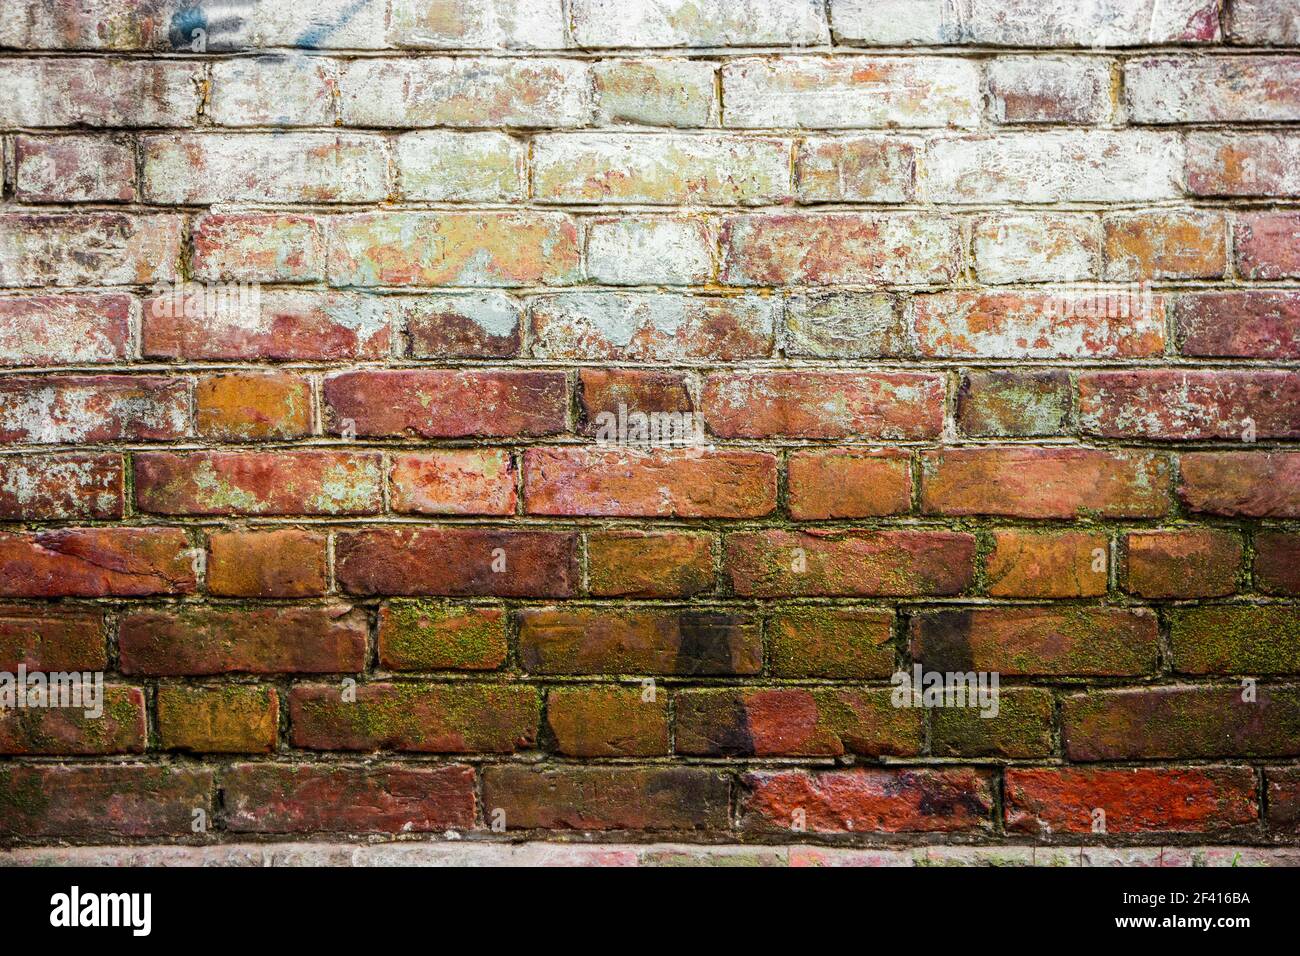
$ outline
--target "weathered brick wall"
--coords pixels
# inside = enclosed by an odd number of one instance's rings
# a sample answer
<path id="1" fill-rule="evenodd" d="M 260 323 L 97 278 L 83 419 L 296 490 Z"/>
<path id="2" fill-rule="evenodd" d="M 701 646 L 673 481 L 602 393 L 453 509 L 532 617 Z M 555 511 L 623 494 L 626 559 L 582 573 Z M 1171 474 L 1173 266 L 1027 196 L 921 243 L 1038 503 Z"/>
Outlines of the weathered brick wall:
<path id="1" fill-rule="evenodd" d="M 0 838 L 9 843 L 224 840 L 255 834 L 671 832 L 714 840 L 896 839 L 1292 842 L 1300 812 L 1300 147 L 1300 8 L 1294 0 L 253 0 L 0 0 L 0 366 L 0 671 L 107 671 L 105 714 L 23 707 L 0 716 Z M 914 667 L 999 675 L 1000 710 L 896 707 L 890 675 Z M 597 440 L 617 410 L 699 413 L 705 441 L 650 449 Z"/>

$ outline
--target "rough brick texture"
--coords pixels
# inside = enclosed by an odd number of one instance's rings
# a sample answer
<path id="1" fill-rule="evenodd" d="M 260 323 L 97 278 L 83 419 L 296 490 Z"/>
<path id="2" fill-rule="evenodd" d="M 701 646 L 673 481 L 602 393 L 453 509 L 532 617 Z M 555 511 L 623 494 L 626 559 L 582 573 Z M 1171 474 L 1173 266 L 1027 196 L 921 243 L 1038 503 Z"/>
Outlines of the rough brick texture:
<path id="1" fill-rule="evenodd" d="M 448 834 L 475 848 L 568 833 L 605 841 L 753 842 L 793 863 L 865 851 L 942 858 L 952 844 L 1090 844 L 1078 853 L 1176 855 L 1195 842 L 1281 848 L 1300 839 L 1300 16 L 1288 0 L 0 0 L 0 672 L 103 672 L 103 715 L 68 707 L 0 708 L 0 844 L 206 843 Z M 930 701 L 898 684 L 915 669 L 971 677 L 970 699 Z M 997 677 L 996 713 L 986 713 L 979 679 Z"/>

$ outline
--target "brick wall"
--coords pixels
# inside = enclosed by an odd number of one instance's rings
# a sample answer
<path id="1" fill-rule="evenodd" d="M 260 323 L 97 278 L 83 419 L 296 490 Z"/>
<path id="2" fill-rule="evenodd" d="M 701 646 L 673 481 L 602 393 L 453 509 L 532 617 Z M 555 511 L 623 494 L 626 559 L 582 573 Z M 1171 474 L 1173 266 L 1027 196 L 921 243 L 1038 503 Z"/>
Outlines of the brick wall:
<path id="1" fill-rule="evenodd" d="M 328 0 L 183 4 L 174 0 L 0 0 L 0 366 L 0 672 L 106 671 L 104 715 L 28 706 L 0 715 L 0 838 L 9 843 L 225 840 L 254 835 L 625 832 L 731 841 L 851 840 L 1293 842 L 1300 822 L 1300 53 L 1300 8 L 1291 0 Z M 915 668 L 998 676 L 998 716 L 967 707 L 898 707 L 892 675 Z M 704 428 L 678 444 L 637 444 L 639 414 Z"/>

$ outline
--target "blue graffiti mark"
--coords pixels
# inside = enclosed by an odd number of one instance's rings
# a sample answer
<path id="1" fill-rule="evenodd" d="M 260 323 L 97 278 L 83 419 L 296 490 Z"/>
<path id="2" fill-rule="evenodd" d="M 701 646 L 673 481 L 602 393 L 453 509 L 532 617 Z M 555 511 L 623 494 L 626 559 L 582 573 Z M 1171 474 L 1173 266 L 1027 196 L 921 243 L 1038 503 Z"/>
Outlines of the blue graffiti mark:
<path id="1" fill-rule="evenodd" d="M 352 4 L 341 12 L 333 23 L 323 23 L 315 25 L 302 33 L 295 41 L 295 47 L 310 49 L 318 49 L 327 37 L 345 25 L 363 8 L 368 4 L 371 0 L 355 0 Z"/>

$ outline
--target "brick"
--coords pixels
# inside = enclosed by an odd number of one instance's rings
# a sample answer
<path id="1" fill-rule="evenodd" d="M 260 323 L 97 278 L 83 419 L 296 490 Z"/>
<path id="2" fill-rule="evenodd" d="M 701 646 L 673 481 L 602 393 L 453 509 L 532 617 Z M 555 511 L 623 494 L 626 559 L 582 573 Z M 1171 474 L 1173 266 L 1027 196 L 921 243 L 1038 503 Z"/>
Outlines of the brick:
<path id="1" fill-rule="evenodd" d="M 864 292 L 824 291 L 789 295 L 784 307 L 786 353 L 792 356 L 818 358 L 868 358 L 901 356 L 909 354 L 911 350 L 902 307 L 896 298 L 889 295 Z"/>
<path id="2" fill-rule="evenodd" d="M 372 514 L 382 509 L 382 463 L 379 454 L 308 450 L 264 452 L 139 453 L 134 458 L 136 507 L 142 512 L 169 515 L 327 515 Z"/>
<path id="3" fill-rule="evenodd" d="M 1000 515 L 1030 518 L 1073 518 L 1085 515 L 1104 517 L 1156 517 L 1166 514 L 1170 508 L 1169 463 L 1165 456 L 1145 451 L 1080 448 L 1042 448 L 1009 446 L 953 449 L 922 453 L 921 510 L 928 514 L 963 515 Z"/>
<path id="4" fill-rule="evenodd" d="M 420 601 L 392 601 L 384 604 L 379 611 L 378 652 L 381 666 L 396 671 L 468 670 L 491 670 L 502 666 L 508 654 L 505 612 L 498 607 L 481 607 Z"/>
<path id="5" fill-rule="evenodd" d="M 1289 5 L 1272 0 L 1235 0 L 1227 12 L 1226 29 L 1231 42 L 1249 45 L 1300 45 L 1300 19 Z"/>
<path id="6" fill-rule="evenodd" d="M 738 5 L 719 0 L 700 0 L 694 4 L 621 3 L 616 0 L 575 0 L 571 13 L 574 26 L 574 39 L 580 47 L 691 47 L 811 45 L 827 42 L 829 38 L 821 5 L 813 0 L 758 0 Z"/>
<path id="7" fill-rule="evenodd" d="M 615 442 L 625 434 L 630 441 L 653 444 L 672 442 L 678 444 L 691 443 L 699 438 L 696 420 L 680 418 L 652 417 L 655 413 L 693 414 L 694 407 L 686 376 L 680 373 L 645 370 L 593 369 L 583 368 L 578 372 L 578 431 L 605 444 Z M 664 436 L 665 426 L 671 430 Z"/>
<path id="8" fill-rule="evenodd" d="M 692 609 L 622 609 L 618 610 L 537 608 L 519 612 L 520 661 L 527 671 L 540 674 L 608 674 L 733 675 L 758 674 L 762 667 L 762 645 L 758 620 L 746 614 Z"/>
<path id="9" fill-rule="evenodd" d="M 1016 132 L 937 139 L 929 144 L 922 189 L 934 203 L 960 203 L 1151 202 L 1181 197 L 1183 154 L 1181 142 L 1170 133 L 1139 130 L 1071 130 L 1044 132 Z"/>
<path id="10" fill-rule="evenodd" d="M 496 765 L 483 770 L 483 798 L 485 815 L 489 818 L 501 810 L 506 829 L 679 831 L 727 829 L 730 783 L 724 772 L 702 767 L 569 767 L 539 770 L 523 766 Z"/>
<path id="11" fill-rule="evenodd" d="M 687 285 L 709 283 L 713 274 L 713 238 L 708 224 L 699 218 L 681 217 L 635 217 L 601 218 L 588 221 L 586 229 L 586 255 L 588 275 L 598 283 L 614 285 Z"/>
<path id="12" fill-rule="evenodd" d="M 11 764 L 0 767 L 0 834 L 8 837 L 101 840 L 108 838 L 140 838 L 190 835 L 194 809 L 202 809 L 211 817 L 213 797 L 213 772 L 207 768 L 124 764 L 98 765 L 51 765 L 23 766 Z"/>
<path id="13" fill-rule="evenodd" d="M 295 132 L 270 134 L 258 133 L 227 134 L 207 133 L 140 137 L 143 162 L 142 185 L 145 198 L 152 203 L 201 205 L 225 202 L 305 203 L 352 203 L 382 200 L 388 193 L 386 159 L 382 139 L 362 134 Z"/>
<path id="14" fill-rule="evenodd" d="M 905 372 L 827 372 L 804 370 L 800 371 L 710 373 L 704 381 L 701 405 L 710 432 L 724 438 L 765 438 L 774 436 L 833 439 L 860 438 L 906 440 L 938 437 L 942 429 L 946 382 L 936 374 Z"/>
<path id="15" fill-rule="evenodd" d="M 1300 695 L 1295 687 L 1258 687 L 1256 700 L 1244 702 L 1241 688 L 1182 686 L 1106 691 L 1068 696 L 1062 700 L 1062 743 L 1069 760 L 1084 761 L 1168 758 L 1285 757 L 1300 753 Z"/>
<path id="16" fill-rule="evenodd" d="M 1251 441 L 1255 438 L 1291 438 L 1300 436 L 1300 374 L 1268 370 L 1213 371 L 1203 370 L 1181 371 L 1162 369 L 1127 372 L 1090 372 L 1079 376 L 1079 417 L 1083 432 L 1106 437 L 1145 438 L 1155 440 L 1201 440 L 1210 439 Z"/>
<path id="17" fill-rule="evenodd" d="M 836 449 L 791 451 L 787 459 L 788 501 L 791 517 L 797 520 L 820 520 L 842 518 L 875 517 L 906 513 L 910 510 L 912 486 L 910 454 L 900 449 L 871 449 Z"/>
<path id="18" fill-rule="evenodd" d="M 119 641 L 122 673 L 156 676 L 222 675 L 232 673 L 266 674 L 289 673 L 358 673 L 365 667 L 367 627 L 365 613 L 342 604 L 319 607 L 236 607 L 232 606 L 192 607 L 128 611 L 121 618 Z"/>
<path id="19" fill-rule="evenodd" d="M 194 226 L 194 275 L 200 279 L 248 282 L 302 282 L 323 280 L 325 273 L 325 249 L 323 229 L 319 219 L 311 215 L 268 213 L 218 213 L 201 216 Z"/>
<path id="20" fill-rule="evenodd" d="M 1271 518 L 1300 518 L 1300 454 L 1286 452 L 1244 451 L 1186 453 L 1180 457 L 1181 479 L 1177 494 L 1190 511 L 1240 517 Z"/>
<path id="21" fill-rule="evenodd" d="M 811 137 L 799 141 L 796 153 L 796 193 L 800 202 L 860 202 L 905 203 L 915 199 L 916 161 L 919 146 L 915 141 L 874 135 Z"/>
<path id="22" fill-rule="evenodd" d="M 516 498 L 516 471 L 509 451 L 473 448 L 395 455 L 389 473 L 391 508 L 396 512 L 430 514 L 476 514 L 509 515 L 514 513 Z"/>
<path id="23" fill-rule="evenodd" d="M 998 714 L 990 717 L 977 708 L 936 708 L 931 711 L 931 750 L 937 756 L 973 758 L 1023 759 L 1044 758 L 1051 755 L 1053 744 L 1054 705 L 1052 694 L 1046 690 L 1030 688 L 1000 689 L 998 693 Z"/>
<path id="24" fill-rule="evenodd" d="M 388 36 L 390 43 L 398 47 L 428 49 L 545 49 L 566 47 L 562 4 L 556 0 L 456 0 L 431 5 L 423 0 L 395 0 L 392 6 Z"/>
<path id="25" fill-rule="evenodd" d="M 395 751 L 431 753 L 510 753 L 535 746 L 541 707 L 537 690 L 523 685 L 371 683 L 355 687 L 355 700 L 345 699 L 337 685 L 296 685 L 289 698 L 291 739 L 293 746 L 316 750 Z"/>
<path id="26" fill-rule="evenodd" d="M 1254 824 L 1260 814 L 1254 798 L 1255 776 L 1251 769 L 1240 767 L 1148 768 L 1088 769 L 1079 768 L 1007 769 L 1005 777 L 1006 824 L 1011 833 L 1093 833 L 1095 810 L 1103 811 L 1106 834 L 1174 832 L 1209 832 Z"/>
<path id="27" fill-rule="evenodd" d="M 388 356 L 394 335 L 394 316 L 390 305 L 381 298 L 346 293 L 268 290 L 245 296 L 244 302 L 228 294 L 224 306 L 218 296 L 198 295 L 188 290 L 144 301 L 143 314 L 143 352 L 147 358 L 218 360 L 248 359 L 278 361 L 302 360 L 375 359 Z"/>
<path id="28" fill-rule="evenodd" d="M 68 610 L 45 605 L 0 605 L 0 671 L 13 674 L 23 665 L 31 672 L 103 671 L 107 669 L 106 618 L 101 611 L 90 609 Z"/>
<path id="29" fill-rule="evenodd" d="M 123 376 L 97 375 L 48 377 L 10 376 L 0 380 L 0 443 L 45 444 L 95 444 L 114 441 L 156 441 L 183 438 L 188 432 L 189 406 L 188 388 L 184 380 L 155 376 Z"/>
<path id="30" fill-rule="evenodd" d="M 436 286 L 507 287 L 540 284 L 568 284 L 578 277 L 578 237 L 574 222 L 563 214 L 525 211 L 438 212 L 388 211 L 381 213 L 361 213 L 336 217 L 331 221 L 329 269 L 331 284 L 342 286 Z"/>
<path id="31" fill-rule="evenodd" d="M 73 528 L 41 532 L 0 534 L 0 597 L 125 597 L 191 593 L 197 588 L 188 539 L 180 528 L 105 527 L 101 528 Z"/>
<path id="32" fill-rule="evenodd" d="M 1142 597 L 1158 599 L 1214 597 L 1233 594 L 1241 567 L 1243 548 L 1240 538 L 1235 534 L 1211 529 L 1178 531 L 1132 531 L 1126 536 L 1125 591 Z"/>
<path id="33" fill-rule="evenodd" d="M 78 705 L 72 707 L 44 706 L 34 709 L 13 709 L 0 712 L 0 755 L 93 755 L 136 754 L 145 752 L 147 738 L 144 693 L 140 688 L 113 684 L 103 684 L 98 702 L 101 712 L 97 717 L 84 705 L 88 702 L 84 695 L 80 696 Z M 17 692 L 24 693 L 20 684 Z M 52 687 L 51 695 L 58 694 Z"/>
<path id="34" fill-rule="evenodd" d="M 427 131 L 404 134 L 395 140 L 394 152 L 401 195 L 408 199 L 438 201 L 502 202 L 522 199 L 527 185 L 527 148 L 524 142 L 496 132 L 463 132 Z"/>
<path id="35" fill-rule="evenodd" d="M 679 691 L 674 696 L 676 753 L 697 756 L 841 756 L 847 754 L 863 756 L 912 756 L 920 753 L 923 734 L 921 710 L 893 707 L 889 690 L 852 690 L 821 688 L 747 688 L 743 690 L 721 689 L 694 689 Z"/>
<path id="36" fill-rule="evenodd" d="M 724 540 L 724 565 L 732 587 L 738 595 L 758 597 L 806 596 L 879 596 L 956 595 L 967 589 L 973 580 L 974 536 L 958 532 L 903 530 L 880 531 L 830 530 L 797 532 L 770 530 L 727 534 Z"/>
<path id="37" fill-rule="evenodd" d="M 651 692 L 651 697 L 640 685 L 622 686 L 592 686 L 553 688 L 548 692 L 546 709 L 548 726 L 556 741 L 556 751 L 568 756 L 595 757 L 662 756 L 669 753 L 668 700 L 666 693 Z"/>
<path id="38" fill-rule="evenodd" d="M 1300 214 L 1280 212 L 1240 213 L 1236 218 L 1234 228 L 1234 241 L 1237 269 L 1245 278 L 1269 280 L 1273 279 L 1300 278 Z"/>
<path id="39" fill-rule="evenodd" d="M 323 533 L 291 528 L 285 529 L 214 531 L 208 535 L 207 587 L 211 594 L 229 597 L 272 597 L 281 598 L 321 596 L 328 590 L 327 539 Z"/>
<path id="40" fill-rule="evenodd" d="M 16 172 L 15 198 L 22 202 L 36 203 L 129 202 L 135 200 L 135 155 L 131 144 L 123 138 L 80 135 L 56 137 L 17 136 L 14 141 Z"/>
<path id="41" fill-rule="evenodd" d="M 1095 221 L 1091 217 L 1074 214 L 1028 214 L 1016 216 L 1003 215 L 978 218 L 972 226 L 972 243 L 976 273 L 981 282 L 994 285 L 1033 282 L 1069 282 L 1095 278 L 1099 253 Z"/>
<path id="42" fill-rule="evenodd" d="M 1174 300 L 1173 313 L 1181 353 L 1187 356 L 1292 359 L 1300 357 L 1300 294 L 1287 291 L 1271 292 L 1235 291 L 1194 293 L 1180 296 Z"/>
<path id="43" fill-rule="evenodd" d="M 416 436 L 426 438 L 538 436 L 566 431 L 567 391 L 565 373 L 546 371 L 496 371 L 433 369 L 404 370 L 366 370 L 334 374 L 324 380 L 323 393 L 330 433 L 354 432 L 356 436 L 373 437 Z"/>
<path id="44" fill-rule="evenodd" d="M 49 295 L 0 297 L 0 366 L 77 365 L 109 363 L 126 358 L 130 350 L 130 326 L 132 314 L 138 314 L 138 307 L 131 296 L 116 294 Z"/>
<path id="45" fill-rule="evenodd" d="M 701 135 L 598 132 L 541 134 L 533 142 L 533 192 L 538 201 L 549 203 L 630 203 L 660 205 L 690 203 L 734 205 L 767 204 L 790 195 L 790 144 L 786 140 L 715 134 Z"/>
<path id="46" fill-rule="evenodd" d="M 171 214 L 141 215 L 89 212 L 61 214 L 6 213 L 0 216 L 0 287 L 107 285 L 145 284 L 175 279 L 181 252 L 182 218 Z"/>
<path id="47" fill-rule="evenodd" d="M 994 597 L 1061 598 L 1097 597 L 1106 593 L 1109 567 L 1109 537 L 1103 534 L 1076 532 L 1041 533 L 1016 530 L 996 530 L 992 532 L 993 549 L 987 557 L 986 573 L 989 595 Z"/>
<path id="48" fill-rule="evenodd" d="M 157 714 L 159 741 L 162 749 L 189 751 L 199 753 L 269 753 L 275 749 L 278 729 L 279 704 L 277 691 L 271 686 L 240 686 L 215 687 L 163 686 L 157 692 Z"/>
<path id="49" fill-rule="evenodd" d="M 577 534 L 559 531 L 533 531 L 448 527 L 444 528 L 397 528 L 342 532 L 336 537 L 336 573 L 340 588 L 357 595 L 570 597 L 576 592 L 580 578 L 576 554 Z"/>
<path id="50" fill-rule="evenodd" d="M 1193 132 L 1187 135 L 1186 179 L 1189 193 L 1202 196 L 1300 196 L 1300 134 L 1240 131 L 1231 133 Z"/>
<path id="51" fill-rule="evenodd" d="M 1072 387 L 1068 372 L 1057 370 L 1036 371 L 975 369 L 963 373 L 956 403 L 956 419 L 963 433 L 971 437 L 996 438 L 1016 438 L 1064 435 L 1072 428 Z"/>
<path id="52" fill-rule="evenodd" d="M 334 118 L 333 98 L 338 85 L 336 61 L 316 56 L 275 55 L 219 61 L 212 65 L 211 90 L 204 112 L 215 125 L 224 127 L 295 126 L 331 126 Z"/>
<path id="53" fill-rule="evenodd" d="M 29 128 L 83 127 L 105 128 L 186 126 L 193 123 L 198 115 L 200 67 L 193 63 L 105 58 L 18 58 L 0 59 L 0 125 Z"/>
<path id="54" fill-rule="evenodd" d="M 1170 640 L 1173 668 L 1177 673 L 1226 675 L 1247 674 L 1300 674 L 1300 612 L 1292 605 L 1207 605 L 1174 609 L 1170 614 Z"/>
<path id="55" fill-rule="evenodd" d="M 1292 767 L 1268 768 L 1266 774 L 1268 821 L 1271 826 L 1287 829 L 1294 832 L 1300 824 L 1300 774 Z"/>
<path id="56" fill-rule="evenodd" d="M 885 769 L 861 768 L 810 773 L 800 770 L 758 771 L 744 775 L 743 825 L 747 830 L 770 831 L 791 831 L 797 825 L 811 833 L 900 832 L 950 832 L 990 830 L 993 805 L 993 779 L 987 771 L 956 767 L 948 768 Z"/>
<path id="57" fill-rule="evenodd" d="M 596 121 L 602 126 L 620 123 L 667 127 L 699 127 L 713 125 L 715 114 L 715 66 L 710 62 L 679 59 L 615 59 L 596 61 L 593 65 L 593 78 L 595 86 Z"/>
<path id="58" fill-rule="evenodd" d="M 473 828 L 475 819 L 475 774 L 471 767 L 454 765 L 409 767 L 252 763 L 235 765 L 222 774 L 227 829 L 233 832 L 279 834 L 325 832 L 430 832 Z"/>
<path id="59" fill-rule="evenodd" d="M 691 296 L 662 293 L 592 291 L 540 297 L 532 301 L 529 314 L 533 356 L 540 359 L 653 362 L 670 362 L 702 359 L 724 361 L 771 356 L 778 303 L 774 299 L 748 295 L 739 297 Z"/>
<path id="60" fill-rule="evenodd" d="M 1112 288 L 1098 287 L 1083 291 L 1064 289 L 1052 291 L 959 291 L 920 296 L 914 300 L 914 323 L 922 356 L 988 358 L 1130 358 L 1159 356 L 1164 352 L 1164 297 L 1149 292 L 1120 286 Z"/>
<path id="61" fill-rule="evenodd" d="M 780 611 L 769 619 L 767 630 L 770 647 L 770 667 L 773 676 L 795 678 L 860 679 L 887 677 L 894 672 L 893 613 L 887 609 L 800 607 Z"/>
<path id="62" fill-rule="evenodd" d="M 341 69 L 339 110 L 344 125 L 380 128 L 451 127 L 571 127 L 585 125 L 594 113 L 588 65 L 582 61 L 541 58 L 499 59 L 420 57 L 352 60 Z"/>
<path id="63" fill-rule="evenodd" d="M 601 531 L 589 533 L 587 539 L 589 586 L 594 597 L 688 598 L 714 588 L 714 537 L 706 533 L 682 532 Z"/>
<path id="64" fill-rule="evenodd" d="M 1076 606 L 1063 608 L 1045 607 L 980 608 L 937 611 L 912 616 L 909 647 L 913 658 L 928 671 L 953 672 L 986 671 L 1008 676 L 1122 676 L 1154 673 L 1159 655 L 1157 618 L 1150 610 Z"/>
<path id="65" fill-rule="evenodd" d="M 968 60 L 935 57 L 879 58 L 841 56 L 837 58 L 815 57 L 766 57 L 729 60 L 722 66 L 723 120 L 725 126 L 747 128 L 796 127 L 819 129 L 891 127 L 971 127 L 979 125 L 981 108 L 980 74 L 976 64 Z"/>
<path id="66" fill-rule="evenodd" d="M 961 267 L 961 249 L 955 221 L 931 215 L 908 213 L 845 213 L 776 213 L 726 217 L 722 227 L 722 282 L 743 286 L 796 284 L 819 285 L 861 284 L 868 285 L 918 285 L 950 282 Z"/>
<path id="67" fill-rule="evenodd" d="M 733 449 L 690 448 L 670 449 L 535 448 L 524 453 L 525 507 L 529 514 L 560 515 L 740 518 L 765 516 L 776 508 L 777 462 L 770 453 Z"/>
<path id="68" fill-rule="evenodd" d="M 1105 216 L 1105 279 L 1109 281 L 1126 281 L 1172 279 L 1223 278 L 1227 265 L 1225 223 L 1220 214 L 1196 211 L 1159 211 Z"/>
<path id="69" fill-rule="evenodd" d="M 1257 588 L 1264 593 L 1291 595 L 1300 595 L 1300 534 L 1284 532 L 1269 532 L 1261 531 L 1256 534 L 1254 541 L 1254 575 Z"/>
<path id="70" fill-rule="evenodd" d="M 115 454 L 97 455 L 75 454 L 62 455 L 42 454 L 32 456 L 0 455 L 0 518 L 7 520 L 61 520 L 122 518 L 123 513 L 123 469 L 121 457 Z"/>
<path id="71" fill-rule="evenodd" d="M 195 420 L 197 433 L 206 439 L 227 442 L 282 440 L 301 438 L 310 433 L 312 424 L 312 400 L 310 384 L 304 377 L 286 372 L 231 372 L 202 376 L 195 385 Z"/>
<path id="72" fill-rule="evenodd" d="M 1034 56 L 999 56 L 988 63 L 988 85 L 994 117 L 999 123 L 1063 123 L 1079 125 L 1092 125 L 1106 122 L 1111 116 L 1112 61 L 1097 58 Z"/>
<path id="73" fill-rule="evenodd" d="M 1125 63 L 1125 97 L 1130 122 L 1163 124 L 1210 122 L 1283 122 L 1300 120 L 1300 58 L 1283 56 L 1219 56 L 1208 58 L 1185 56 L 1139 58 Z"/>
<path id="74" fill-rule="evenodd" d="M 410 343 L 411 354 L 418 358 L 510 358 L 519 356 L 522 345 L 521 305 L 504 293 L 487 293 L 451 296 L 429 295 L 402 300 L 399 308 Z"/>

